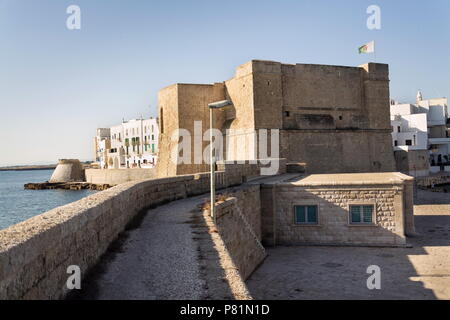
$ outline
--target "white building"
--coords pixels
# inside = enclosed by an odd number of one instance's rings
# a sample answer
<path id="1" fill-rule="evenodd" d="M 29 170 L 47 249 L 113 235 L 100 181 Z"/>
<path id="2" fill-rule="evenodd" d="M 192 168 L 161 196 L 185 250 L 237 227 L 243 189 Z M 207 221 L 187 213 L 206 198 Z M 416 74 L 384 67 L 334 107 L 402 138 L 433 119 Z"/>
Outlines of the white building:
<path id="1" fill-rule="evenodd" d="M 110 128 L 98 128 L 96 131 L 96 135 L 94 139 L 95 161 L 99 164 L 100 168 L 102 168 L 106 166 L 107 160 L 107 155 L 108 151 L 111 147 L 110 140 Z"/>
<path id="2" fill-rule="evenodd" d="M 106 160 L 100 163 L 101 168 L 112 168 L 116 169 L 129 168 L 151 168 L 155 166 L 157 161 L 158 142 L 159 134 L 158 121 L 154 118 L 148 119 L 136 119 L 122 122 L 122 124 L 109 128 L 110 132 L 109 137 L 103 140 L 109 141 L 109 148 L 107 149 Z M 99 146 L 100 144 L 95 145 Z"/>
<path id="3" fill-rule="evenodd" d="M 419 90 L 416 104 L 399 104 L 395 103 L 391 105 L 391 123 L 393 130 L 392 135 L 394 151 L 404 151 L 408 152 L 412 151 L 427 150 L 426 155 L 430 164 L 429 172 L 436 172 L 450 169 L 450 139 L 447 132 L 448 113 L 447 109 L 448 105 L 446 98 L 423 100 L 421 92 Z M 416 161 L 417 157 L 411 157 Z"/>
<path id="4" fill-rule="evenodd" d="M 406 113 L 406 111 L 414 106 L 406 103 L 401 105 L 395 105 L 391 106 L 391 125 L 393 129 L 392 135 L 394 150 L 428 150 L 427 118 L 427 114 L 423 113 L 416 114 Z"/>

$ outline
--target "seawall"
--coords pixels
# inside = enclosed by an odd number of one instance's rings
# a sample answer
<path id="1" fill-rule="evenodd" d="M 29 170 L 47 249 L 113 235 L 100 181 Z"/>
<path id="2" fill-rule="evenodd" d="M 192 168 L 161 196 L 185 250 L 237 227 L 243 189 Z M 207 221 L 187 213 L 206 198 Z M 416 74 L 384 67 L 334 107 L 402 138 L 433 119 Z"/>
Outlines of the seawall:
<path id="1" fill-rule="evenodd" d="M 85 172 L 86 182 L 94 184 L 103 184 L 116 185 L 133 181 L 139 181 L 156 178 L 156 169 L 154 168 L 149 169 L 137 168 L 131 169 L 86 169 Z"/>
<path id="2" fill-rule="evenodd" d="M 67 284 L 68 277 L 67 268 L 72 265 L 80 266 L 82 276 L 86 274 L 99 260 L 111 244 L 133 219 L 143 210 L 186 197 L 208 193 L 210 189 L 210 179 L 208 173 L 197 174 L 125 183 L 95 194 L 70 204 L 52 210 L 0 231 L 0 299 L 61 299 L 68 293 Z M 242 184 L 246 179 L 242 172 L 254 172 L 254 170 L 235 171 L 233 166 L 225 167 L 225 171 L 216 172 L 216 187 L 221 189 Z M 233 212 L 231 221 L 227 221 L 226 213 L 222 213 L 220 225 L 226 228 L 231 227 L 235 232 L 242 223 Z M 225 240 L 234 248 L 238 244 Z M 251 224 L 255 225 L 254 218 L 249 218 Z"/>
<path id="3" fill-rule="evenodd" d="M 138 213 L 147 208 L 171 201 L 208 192 L 209 188 L 209 174 L 197 174 L 122 184 L 67 205 L 52 210 L 0 231 L 0 299 L 62 299 L 68 291 L 66 284 L 68 277 L 67 268 L 71 265 L 80 266 L 82 276 L 94 265 L 112 242 L 124 230 L 126 226 Z M 218 186 L 223 188 L 224 172 L 217 173 Z"/>

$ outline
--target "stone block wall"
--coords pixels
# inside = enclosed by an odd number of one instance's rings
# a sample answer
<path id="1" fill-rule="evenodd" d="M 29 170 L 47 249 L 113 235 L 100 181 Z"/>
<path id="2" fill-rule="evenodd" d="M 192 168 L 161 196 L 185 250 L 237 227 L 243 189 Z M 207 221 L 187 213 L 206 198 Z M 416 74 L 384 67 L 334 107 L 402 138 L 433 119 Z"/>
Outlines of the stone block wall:
<path id="1" fill-rule="evenodd" d="M 225 135 L 225 160 L 249 160 L 266 157 L 256 153 L 255 142 L 259 129 L 271 129 L 280 130 L 278 155 L 270 156 L 287 158 L 288 162 L 297 162 L 306 163 L 306 173 L 366 172 L 388 172 L 395 171 L 390 123 L 389 90 L 389 70 L 386 64 L 369 63 L 357 67 L 335 66 L 308 64 L 284 64 L 272 61 L 253 60 L 237 68 L 235 76 L 226 82 L 207 85 L 195 84 L 177 84 L 163 89 L 159 94 L 161 132 L 159 145 L 167 149 L 160 150 L 160 158 L 158 162 L 158 175 L 162 176 L 193 173 L 207 170 L 207 164 L 189 164 L 172 162 L 169 158 L 170 150 L 177 146 L 178 140 L 172 141 L 171 136 L 173 130 L 180 128 L 193 132 L 194 121 L 202 121 L 202 127 L 191 143 L 204 148 L 208 145 L 208 141 L 202 141 L 202 135 L 209 127 L 209 116 L 208 103 L 225 99 L 231 101 L 233 105 L 229 110 L 214 110 L 214 127 L 220 129 Z M 244 132 L 227 132 L 228 129 L 243 130 Z M 267 145 L 271 145 L 269 136 Z"/>
<path id="2" fill-rule="evenodd" d="M 449 172 L 444 174 L 438 174 L 427 176 L 420 177 L 416 178 L 417 185 L 421 187 L 430 187 L 434 185 L 437 185 L 446 184 L 450 183 L 450 176 Z"/>
<path id="3" fill-rule="evenodd" d="M 103 253 L 139 212 L 147 208 L 190 196 L 197 195 L 209 192 L 210 184 L 209 174 L 197 174 L 134 182 L 125 183 L 64 206 L 52 210 L 0 231 L 0 299 L 58 299 L 64 297 L 67 292 L 66 282 L 69 276 L 66 269 L 71 265 L 78 265 L 83 275 L 96 264 Z M 225 179 L 225 172 L 216 172 L 217 188 L 228 187 L 227 183 L 238 184 L 240 180 Z"/>
<path id="4" fill-rule="evenodd" d="M 80 182 L 85 180 L 85 173 L 82 165 L 79 160 L 75 159 L 60 159 L 57 166 L 52 174 L 51 178 L 50 178 L 49 182 L 55 183 L 60 182 Z"/>
<path id="5" fill-rule="evenodd" d="M 401 150 L 394 151 L 394 155 L 396 163 L 396 167 L 398 171 L 415 177 L 428 176 L 430 171 L 428 150 L 407 150 L 409 151 Z"/>
<path id="6" fill-rule="evenodd" d="M 116 185 L 128 182 L 135 181 L 151 179 L 156 177 L 156 168 L 143 169 L 145 168 L 131 168 L 129 169 L 85 169 L 86 182 L 97 184 L 103 184 Z"/>
<path id="7" fill-rule="evenodd" d="M 264 247 L 261 244 L 261 203 L 259 185 L 255 185 L 232 193 L 233 196 L 228 198 L 223 202 L 218 203 L 216 208 L 217 220 L 217 228 L 234 263 L 238 268 L 242 278 L 246 280 L 265 258 L 266 254 Z"/>
<path id="8" fill-rule="evenodd" d="M 324 187 L 305 187 L 284 185 L 276 187 L 275 191 L 268 188 L 263 189 L 264 198 L 272 196 L 274 203 L 273 208 L 263 206 L 264 236 L 265 241 L 274 244 L 313 244 L 350 245 L 405 245 L 405 228 L 404 214 L 405 210 L 404 191 L 402 186 L 360 186 L 338 187 L 334 186 Z M 349 208 L 351 204 L 359 205 L 370 204 L 374 205 L 374 212 L 373 225 L 353 225 L 349 223 Z M 318 205 L 318 225 L 303 225 L 295 224 L 294 205 Z"/>

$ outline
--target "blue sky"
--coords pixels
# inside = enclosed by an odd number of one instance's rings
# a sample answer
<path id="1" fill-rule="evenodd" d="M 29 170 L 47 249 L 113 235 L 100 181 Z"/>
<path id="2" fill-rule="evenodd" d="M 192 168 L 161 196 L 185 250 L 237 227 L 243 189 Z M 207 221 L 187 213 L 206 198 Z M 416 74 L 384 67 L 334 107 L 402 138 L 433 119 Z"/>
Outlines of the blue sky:
<path id="1" fill-rule="evenodd" d="M 422 89 L 425 98 L 450 96 L 450 2 L 446 0 L 422 1 L 373 1 L 272 0 L 244 1 L 188 0 L 182 1 L 120 0 L 0 0 L 0 96 L 1 140 L 0 165 L 54 162 L 59 158 L 92 159 L 92 139 L 96 128 L 114 125 L 125 119 L 147 116 L 156 116 L 157 92 L 162 88 L 176 82 L 211 83 L 231 78 L 237 66 L 252 59 L 264 59 L 290 63 L 312 63 L 356 66 L 375 59 L 374 54 L 358 55 L 357 47 L 372 40 L 376 41 L 376 61 L 390 64 L 391 96 L 402 101 L 414 101 L 417 89 Z M 67 30 L 66 25 L 66 8 L 73 3 L 81 8 L 81 30 Z M 370 30 L 366 28 L 367 8 L 371 3 L 381 7 L 381 30 Z"/>

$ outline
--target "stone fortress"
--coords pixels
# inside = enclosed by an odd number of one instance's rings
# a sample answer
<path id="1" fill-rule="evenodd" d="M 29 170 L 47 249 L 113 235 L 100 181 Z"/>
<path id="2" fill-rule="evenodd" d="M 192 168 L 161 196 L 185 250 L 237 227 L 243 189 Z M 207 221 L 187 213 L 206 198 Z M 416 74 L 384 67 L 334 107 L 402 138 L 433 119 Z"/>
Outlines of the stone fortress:
<path id="1" fill-rule="evenodd" d="M 277 156 L 266 155 L 270 158 L 283 159 L 278 178 L 258 181 L 261 188 L 261 200 L 266 203 L 260 209 L 262 241 L 266 244 L 316 244 L 405 245 L 405 235 L 414 234 L 413 208 L 413 178 L 397 172 L 392 143 L 390 115 L 389 73 L 387 64 L 368 63 L 357 67 L 299 64 L 293 65 L 270 61 L 253 60 L 238 67 L 234 77 L 221 83 L 209 84 L 174 84 L 159 91 L 160 149 L 157 171 L 159 177 L 191 174 L 210 171 L 207 161 L 196 163 L 192 152 L 190 161 L 184 164 L 185 155 L 173 152 L 184 138 L 176 133 L 179 128 L 192 133 L 191 146 L 201 141 L 203 148 L 210 143 L 203 135 L 209 127 L 210 113 L 207 104 L 223 100 L 231 101 L 231 105 L 214 112 L 213 127 L 221 130 L 225 143 L 223 163 L 240 167 L 239 161 L 258 160 L 258 145 L 250 143 L 260 129 L 279 130 L 279 148 Z M 245 140 L 227 129 L 243 130 L 250 139 Z M 196 121 L 201 123 L 201 131 L 194 127 Z M 297 172 L 297 176 L 286 176 L 282 174 Z"/>
<path id="2" fill-rule="evenodd" d="M 180 141 L 171 135 L 179 128 L 194 133 L 191 144 L 201 141 L 204 148 L 210 143 L 202 136 L 209 126 L 209 103 L 226 99 L 232 102 L 232 106 L 214 112 L 214 126 L 225 134 L 225 144 L 235 147 L 226 149 L 223 161 L 217 163 L 216 182 L 222 196 L 216 203 L 216 225 L 212 222 L 206 209 L 200 214 L 201 202 L 191 214 L 198 219 L 203 219 L 213 227 L 205 234 L 218 234 L 243 281 L 261 264 L 266 255 L 264 245 L 298 245 L 405 246 L 407 236 L 415 233 L 413 213 L 413 178 L 396 171 L 391 137 L 388 65 L 371 63 L 356 67 L 349 67 L 299 64 L 291 65 L 268 61 L 251 61 L 239 67 L 234 78 L 224 82 L 209 85 L 175 84 L 159 91 L 159 149 L 157 169 L 158 178 L 128 182 L 35 217 L 0 232 L 0 263 L 6 267 L 0 270 L 0 299 L 58 299 L 67 295 L 67 265 L 79 265 L 83 275 L 98 264 L 102 256 L 119 236 L 141 214 L 175 200 L 186 201 L 207 196 L 210 189 L 209 165 L 203 162 L 179 163 L 170 157 Z M 277 160 L 280 164 L 276 175 L 262 177 L 260 163 L 233 164 L 232 160 L 256 160 L 258 153 L 246 144 L 241 144 L 238 136 L 227 136 L 227 129 L 245 129 L 245 134 L 251 137 L 260 129 L 278 129 L 280 134 Z M 202 121 L 200 132 L 194 132 L 195 121 Z"/>
<path id="3" fill-rule="evenodd" d="M 175 164 L 170 158 L 170 151 L 179 142 L 171 140 L 171 135 L 175 129 L 182 128 L 194 133 L 194 121 L 202 121 L 202 134 L 208 128 L 209 120 L 208 103 L 227 99 L 232 102 L 232 106 L 214 113 L 214 127 L 223 130 L 228 146 L 236 146 L 225 150 L 225 160 L 251 160 L 257 158 L 257 149 L 253 153 L 232 140 L 238 137 L 226 136 L 226 129 L 243 129 L 250 135 L 260 129 L 280 129 L 279 157 L 287 159 L 288 164 L 301 163 L 309 173 L 395 172 L 395 163 L 392 149 L 390 117 L 388 65 L 384 64 L 369 63 L 357 67 L 299 64 L 283 64 L 278 62 L 253 60 L 238 67 L 233 78 L 224 82 L 212 84 L 175 84 L 161 90 L 158 97 L 161 134 L 158 173 L 159 177 L 208 171 L 208 164 Z"/>

